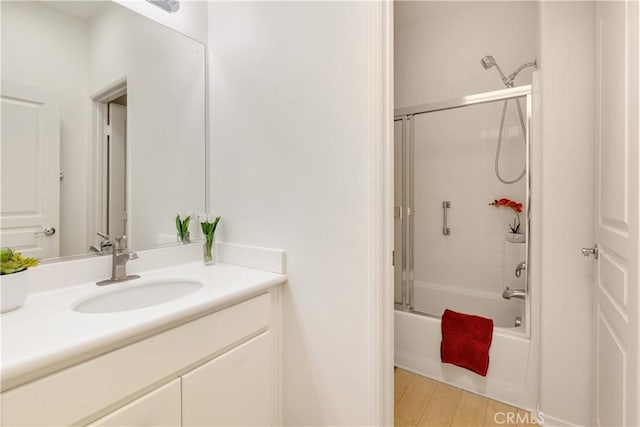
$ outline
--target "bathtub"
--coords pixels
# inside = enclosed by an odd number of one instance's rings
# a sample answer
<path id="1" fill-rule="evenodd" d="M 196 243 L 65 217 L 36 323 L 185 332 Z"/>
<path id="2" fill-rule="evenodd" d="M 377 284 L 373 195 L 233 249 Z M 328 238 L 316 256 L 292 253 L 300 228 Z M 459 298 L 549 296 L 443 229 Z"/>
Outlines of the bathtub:
<path id="1" fill-rule="evenodd" d="M 416 283 L 414 290 L 414 305 L 416 310 L 439 314 L 435 315 L 412 312 L 397 308 L 395 312 L 395 365 L 418 374 L 531 411 L 535 408 L 537 399 L 534 363 L 535 359 L 532 355 L 533 348 L 526 332 L 525 304 L 523 300 L 503 300 L 500 296 L 475 294 L 471 295 L 460 290 L 447 291 L 441 287 Z M 490 354 L 490 361 L 487 376 L 483 377 L 465 369 L 453 365 L 440 363 L 441 326 L 439 318 L 445 308 L 494 319 L 494 331 Z M 522 323 L 520 327 L 514 327 L 516 317 L 521 317 Z"/>

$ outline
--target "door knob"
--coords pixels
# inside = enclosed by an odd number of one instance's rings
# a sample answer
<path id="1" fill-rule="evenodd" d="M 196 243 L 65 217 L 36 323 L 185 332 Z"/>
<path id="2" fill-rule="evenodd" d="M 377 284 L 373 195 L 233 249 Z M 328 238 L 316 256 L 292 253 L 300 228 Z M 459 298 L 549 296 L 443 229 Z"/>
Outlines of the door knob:
<path id="1" fill-rule="evenodd" d="M 594 259 L 598 259 L 599 252 L 598 250 L 598 246 L 596 245 L 592 248 L 582 248 L 581 251 L 584 257 L 588 257 L 587 258 L 592 255 L 594 256 Z"/>
<path id="2" fill-rule="evenodd" d="M 56 233 L 56 229 L 53 227 L 47 227 L 40 231 L 35 232 L 35 235 L 39 235 L 43 234 L 46 236 L 51 236 L 55 234 Z"/>

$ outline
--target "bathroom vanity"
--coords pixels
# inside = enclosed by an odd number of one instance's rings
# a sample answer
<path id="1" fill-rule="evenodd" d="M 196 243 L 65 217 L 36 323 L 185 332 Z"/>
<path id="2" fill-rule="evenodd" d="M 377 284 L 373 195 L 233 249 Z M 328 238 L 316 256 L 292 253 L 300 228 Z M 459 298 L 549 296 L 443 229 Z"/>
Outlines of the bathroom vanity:
<path id="1" fill-rule="evenodd" d="M 88 283 L 32 295 L 23 308 L 2 315 L 2 425 L 167 425 L 279 425 L 279 285 L 285 281 L 284 275 L 222 263 L 212 267 L 203 267 L 199 261 L 143 273 L 142 279 L 121 283 L 105 288 Z M 168 283 L 199 284 L 189 294 L 176 297 L 167 296 Z M 142 307 L 146 303 L 129 293 L 131 289 L 138 289 L 159 301 L 157 293 L 164 293 L 164 302 Z M 121 304 L 133 304 L 136 308 L 119 306 L 119 294 L 126 295 Z"/>
<path id="2" fill-rule="evenodd" d="M 117 2 L 22 1 L 1 3 L 4 42 L 2 52 L 2 155 L 13 160 L 2 167 L 3 188 L 0 241 L 27 256 L 37 257 L 44 263 L 28 272 L 30 293 L 24 307 L 1 315 L 1 425 L 279 425 L 279 284 L 285 281 L 283 251 L 227 245 L 218 255 L 219 265 L 203 267 L 200 244 L 176 246 L 175 212 L 210 212 L 213 207 L 207 200 L 206 46 Z M 126 276 L 127 248 L 146 250 L 128 267 L 142 278 L 110 284 Z M 190 236 L 195 240 L 203 237 L 194 218 Z"/>

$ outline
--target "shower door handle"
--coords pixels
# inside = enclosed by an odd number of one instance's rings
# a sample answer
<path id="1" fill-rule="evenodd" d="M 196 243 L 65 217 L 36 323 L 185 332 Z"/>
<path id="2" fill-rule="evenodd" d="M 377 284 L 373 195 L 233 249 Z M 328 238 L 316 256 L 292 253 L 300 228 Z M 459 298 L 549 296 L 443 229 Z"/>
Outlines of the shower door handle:
<path id="1" fill-rule="evenodd" d="M 394 206 L 394 218 L 397 219 L 402 220 L 403 218 L 402 212 L 403 210 L 402 206 Z"/>
<path id="2" fill-rule="evenodd" d="M 443 226 L 442 231 L 443 235 L 448 236 L 451 234 L 451 230 L 448 226 L 448 210 L 450 209 L 451 205 L 450 201 L 443 201 L 442 203 L 443 215 Z"/>

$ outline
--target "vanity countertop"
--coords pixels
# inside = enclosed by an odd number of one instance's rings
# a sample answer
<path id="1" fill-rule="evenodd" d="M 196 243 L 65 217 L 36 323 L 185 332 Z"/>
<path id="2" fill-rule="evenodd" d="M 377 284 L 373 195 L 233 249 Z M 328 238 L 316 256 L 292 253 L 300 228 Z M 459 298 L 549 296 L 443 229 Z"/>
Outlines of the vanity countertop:
<path id="1" fill-rule="evenodd" d="M 49 374 L 177 325 L 190 319 L 229 305 L 265 291 L 271 287 L 286 281 L 286 275 L 273 273 L 222 263 L 204 267 L 200 261 L 146 272 L 139 279 L 98 288 L 94 282 L 31 295 L 20 309 L 3 314 L 0 319 L 2 335 L 0 376 L 3 390 L 11 388 Z M 133 310 L 110 313 L 82 313 L 74 311 L 72 307 L 77 300 L 144 282 L 155 280 L 165 281 L 170 279 L 199 281 L 204 284 L 203 288 L 192 294 L 163 304 Z"/>

